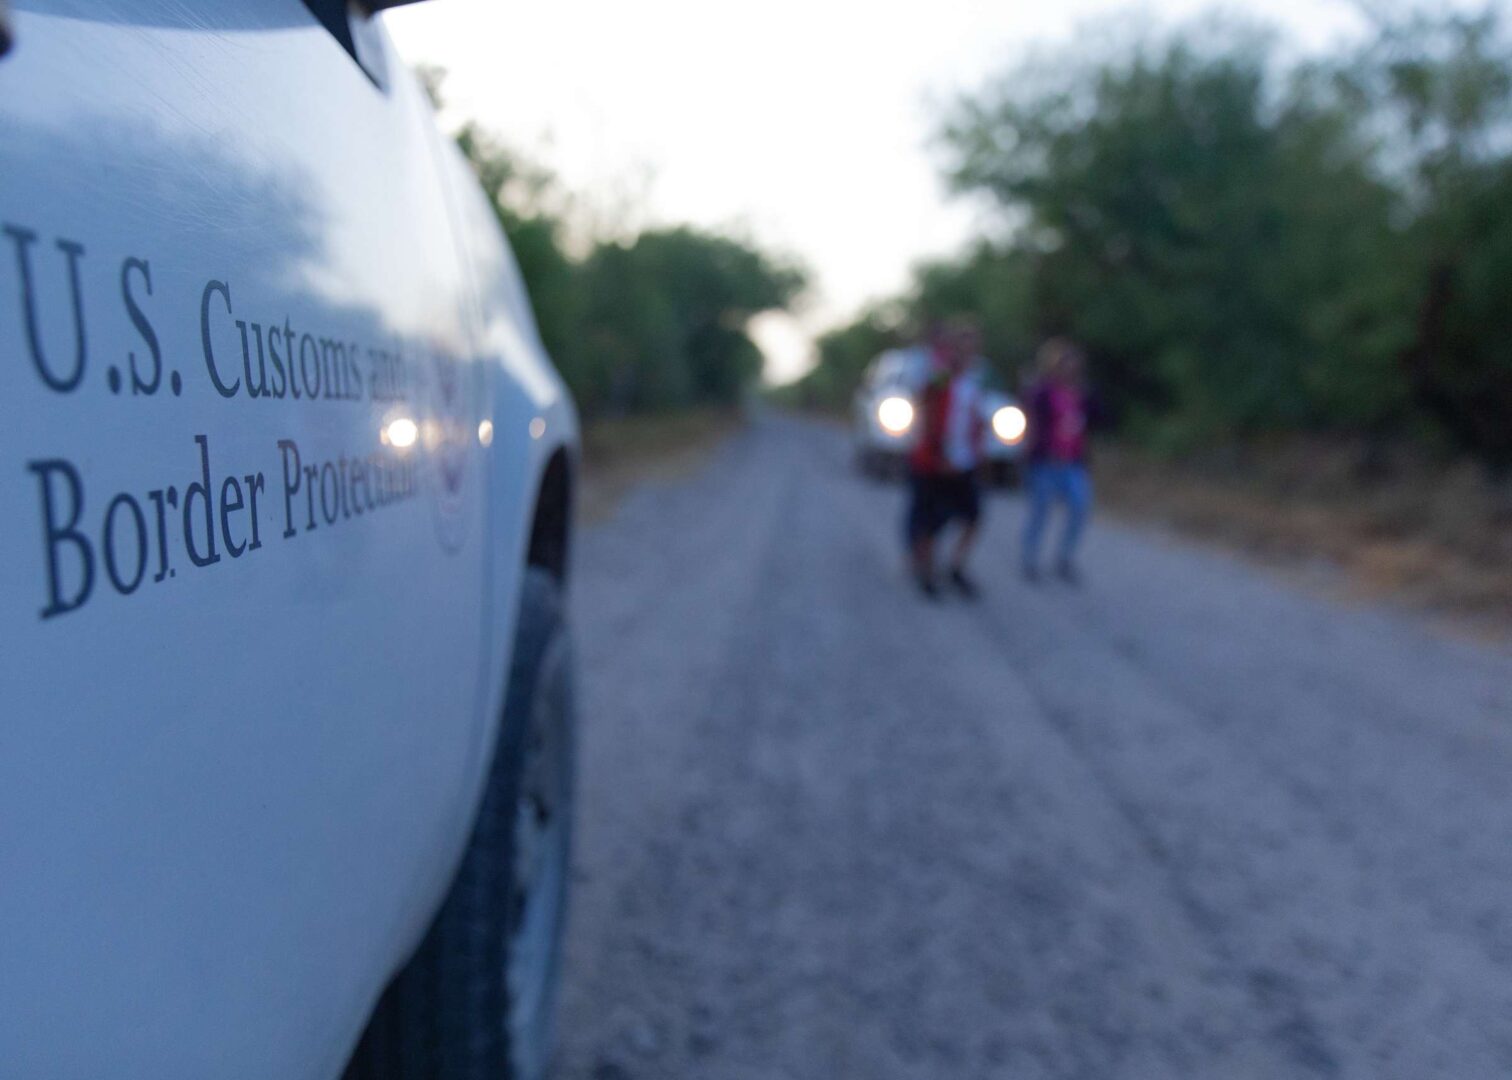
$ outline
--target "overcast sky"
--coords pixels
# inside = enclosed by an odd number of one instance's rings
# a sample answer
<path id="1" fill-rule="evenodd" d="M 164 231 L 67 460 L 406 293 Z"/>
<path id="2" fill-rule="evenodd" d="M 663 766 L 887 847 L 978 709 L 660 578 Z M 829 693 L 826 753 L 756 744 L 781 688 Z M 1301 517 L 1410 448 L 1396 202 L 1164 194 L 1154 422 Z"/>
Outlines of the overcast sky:
<path id="1" fill-rule="evenodd" d="M 770 319 L 757 329 L 774 378 L 790 377 L 800 369 L 811 333 L 843 320 L 867 300 L 897 292 L 917 259 L 958 249 L 980 225 L 971 206 L 946 198 L 929 142 L 938 105 L 1004 67 L 1034 44 L 1062 42 L 1130 18 L 1178 21 L 1213 7 L 1198 0 L 1159 0 L 1132 9 L 1126 0 L 936 0 L 899 4 L 842 0 L 772 0 L 747 7 L 704 0 L 602 0 L 529 4 L 500 0 L 439 0 L 393 10 L 386 18 L 397 47 L 408 60 L 446 67 L 447 121 L 475 119 L 556 170 L 599 215 L 641 223 L 691 222 L 740 230 L 764 245 L 795 256 L 810 269 L 814 286 L 797 323 Z M 1319 48 L 1358 28 L 1352 0 L 1250 0 L 1224 9 L 1259 14 L 1283 27 L 1302 49 Z"/>

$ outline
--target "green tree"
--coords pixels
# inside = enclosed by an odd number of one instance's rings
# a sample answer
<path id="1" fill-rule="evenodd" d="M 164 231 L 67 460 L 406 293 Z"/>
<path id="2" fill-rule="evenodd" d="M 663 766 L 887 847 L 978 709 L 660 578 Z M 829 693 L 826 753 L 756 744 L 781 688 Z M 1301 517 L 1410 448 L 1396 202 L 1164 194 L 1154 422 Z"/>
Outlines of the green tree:
<path id="1" fill-rule="evenodd" d="M 921 329 L 934 322 L 962 315 L 974 316 L 981 324 L 985 354 L 1006 382 L 1013 383 L 1028 366 L 1037 345 L 1035 330 L 1035 261 L 1029 253 L 1015 246 L 979 243 L 958 259 L 929 262 L 915 268 L 913 285 L 907 300 L 910 325 Z"/>
<path id="2" fill-rule="evenodd" d="M 775 395 L 778 401 L 806 408 L 841 411 L 847 407 L 867 365 L 880 353 L 903 344 L 908 339 L 904 329 L 905 314 L 902 302 L 890 301 L 870 305 L 849 323 L 822 334 L 817 341 L 817 355 L 814 367 L 798 380 L 777 390 Z"/>
<path id="3" fill-rule="evenodd" d="M 1399 353 L 1414 401 L 1463 444 L 1498 463 L 1512 464 L 1512 266 L 1512 84 L 1512 50 L 1499 10 L 1493 7 L 1478 15 L 1419 15 L 1385 27 L 1352 70 L 1354 92 L 1387 122 L 1386 163 L 1406 190 L 1413 213 L 1403 263 L 1412 273 L 1414 325 L 1410 343 Z"/>
<path id="4" fill-rule="evenodd" d="M 1000 301 L 996 322 L 1017 320 L 1031 337 L 1068 332 L 1088 342 L 1103 390 L 1145 430 L 1186 444 L 1268 429 L 1341 428 L 1372 433 L 1411 432 L 1430 422 L 1488 459 L 1512 461 L 1512 305 L 1506 283 L 1512 275 L 1512 51 L 1494 7 L 1479 16 L 1418 14 L 1383 23 L 1364 51 L 1287 70 L 1265 36 L 1239 27 L 1147 41 L 1095 61 L 1069 55 L 1062 63 L 1026 65 L 954 106 L 941 125 L 950 182 L 959 190 L 995 200 L 1012 239 L 985 263 L 980 252 L 921 272 L 916 290 L 921 305 L 965 305 L 986 313 L 990 297 L 1020 295 L 1011 284 L 987 285 L 994 264 L 1027 266 L 1029 302 Z M 994 346 L 1008 355 L 1015 349 L 1009 329 Z"/>
<path id="5" fill-rule="evenodd" d="M 788 306 L 805 286 L 803 271 L 739 239 L 685 226 L 645 231 L 626 240 L 599 241 L 579 260 L 568 251 L 567 232 L 573 202 L 553 174 L 514 152 L 477 126 L 469 123 L 458 135 L 458 145 L 472 164 L 511 245 L 529 293 L 543 341 L 585 413 L 671 408 L 697 403 L 733 404 L 761 372 L 762 357 L 745 328 L 758 312 Z"/>
<path id="6" fill-rule="evenodd" d="M 802 272 L 730 237 L 682 226 L 644 232 L 627 244 L 601 244 L 586 263 L 588 306 L 584 319 L 589 342 L 603 354 L 606 399 L 617 408 L 661 408 L 697 402 L 733 404 L 761 372 L 761 356 L 745 329 L 753 316 L 763 311 L 787 307 L 805 285 Z"/>
<path id="7" fill-rule="evenodd" d="M 1198 47 L 1182 37 L 1108 61 L 1088 76 L 1069 66 L 1066 82 L 1023 95 L 1015 78 L 958 106 L 944 128 L 952 182 L 958 190 L 987 192 L 1023 221 L 1015 242 L 1034 257 L 1033 330 L 1073 334 L 1090 344 L 1099 376 L 1115 404 L 1155 418 L 1185 440 L 1312 422 L 1344 377 L 1317 375 L 1317 366 L 1358 364 L 1353 335 L 1386 336 L 1384 306 L 1362 285 L 1388 237 L 1391 193 L 1371 176 L 1368 148 L 1341 107 L 1315 92 L 1316 82 L 1299 79 L 1277 92 L 1269 83 L 1276 64 L 1263 38 L 1241 30 L 1225 42 Z"/>

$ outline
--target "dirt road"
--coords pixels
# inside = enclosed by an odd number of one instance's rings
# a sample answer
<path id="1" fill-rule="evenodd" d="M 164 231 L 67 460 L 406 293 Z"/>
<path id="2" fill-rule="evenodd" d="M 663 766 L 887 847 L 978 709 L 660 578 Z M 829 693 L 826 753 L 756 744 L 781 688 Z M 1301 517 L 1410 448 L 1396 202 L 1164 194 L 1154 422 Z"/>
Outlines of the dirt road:
<path id="1" fill-rule="evenodd" d="M 994 498 L 978 565 L 984 599 L 928 604 L 903 579 L 898 538 L 902 493 L 853 476 L 842 432 L 774 417 L 736 436 L 694 477 L 640 491 L 581 541 L 573 603 L 583 687 L 578 870 L 560 1024 L 559 1076 L 573 1080 L 878 1080 L 936 1078 L 1504 1078 L 1512 1075 L 1512 652 L 1448 639 L 1399 615 L 1332 605 L 1228 558 L 1100 522 L 1089 540 L 1085 588 L 1023 585 L 1013 573 L 1019 502 Z"/>

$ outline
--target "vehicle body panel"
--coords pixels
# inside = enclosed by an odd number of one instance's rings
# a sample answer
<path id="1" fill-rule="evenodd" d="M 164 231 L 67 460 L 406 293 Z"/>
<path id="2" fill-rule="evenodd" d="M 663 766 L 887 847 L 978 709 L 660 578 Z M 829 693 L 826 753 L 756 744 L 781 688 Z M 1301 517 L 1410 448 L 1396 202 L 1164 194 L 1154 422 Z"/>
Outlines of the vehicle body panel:
<path id="1" fill-rule="evenodd" d="M 200 13 L 163 0 L 59 1 L 16 4 L 14 50 L 0 65 L 0 716 L 0 1075 L 31 1077 L 326 1079 L 337 1075 L 379 989 L 423 933 L 464 845 L 496 727 L 535 492 L 547 457 L 576 439 L 571 405 L 542 352 L 512 260 L 464 165 L 434 129 L 429 106 L 380 33 L 368 41 L 388 63 L 387 86 L 370 79 L 295 0 L 254 0 L 229 13 Z M 416 445 L 399 448 L 394 421 L 413 421 Z"/>

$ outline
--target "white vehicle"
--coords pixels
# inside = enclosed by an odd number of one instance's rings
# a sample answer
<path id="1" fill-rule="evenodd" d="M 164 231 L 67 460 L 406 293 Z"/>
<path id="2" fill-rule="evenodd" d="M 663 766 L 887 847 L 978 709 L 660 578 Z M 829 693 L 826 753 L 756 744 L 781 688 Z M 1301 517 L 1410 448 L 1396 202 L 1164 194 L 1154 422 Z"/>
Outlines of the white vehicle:
<path id="1" fill-rule="evenodd" d="M 888 350 L 876 357 L 868 367 L 853 400 L 853 438 L 858 466 L 868 475 L 882 478 L 906 476 L 909 455 L 918 439 L 918 420 L 916 412 L 918 391 L 926 379 L 929 357 L 922 348 Z M 988 430 L 985 454 L 988 477 L 1001 486 L 1017 483 L 1027 428 L 1026 414 L 1011 397 L 985 385 L 980 395 L 983 420 Z"/>
<path id="2" fill-rule="evenodd" d="M 0 1077 L 28 1080 L 302 1080 L 542 1076 L 568 871 L 573 686 L 563 617 L 577 436 L 574 409 L 541 345 L 517 270 L 486 200 L 371 12 L 342 0 L 249 0 L 212 6 L 159 0 L 19 0 L 0 20 L 0 370 Z"/>

